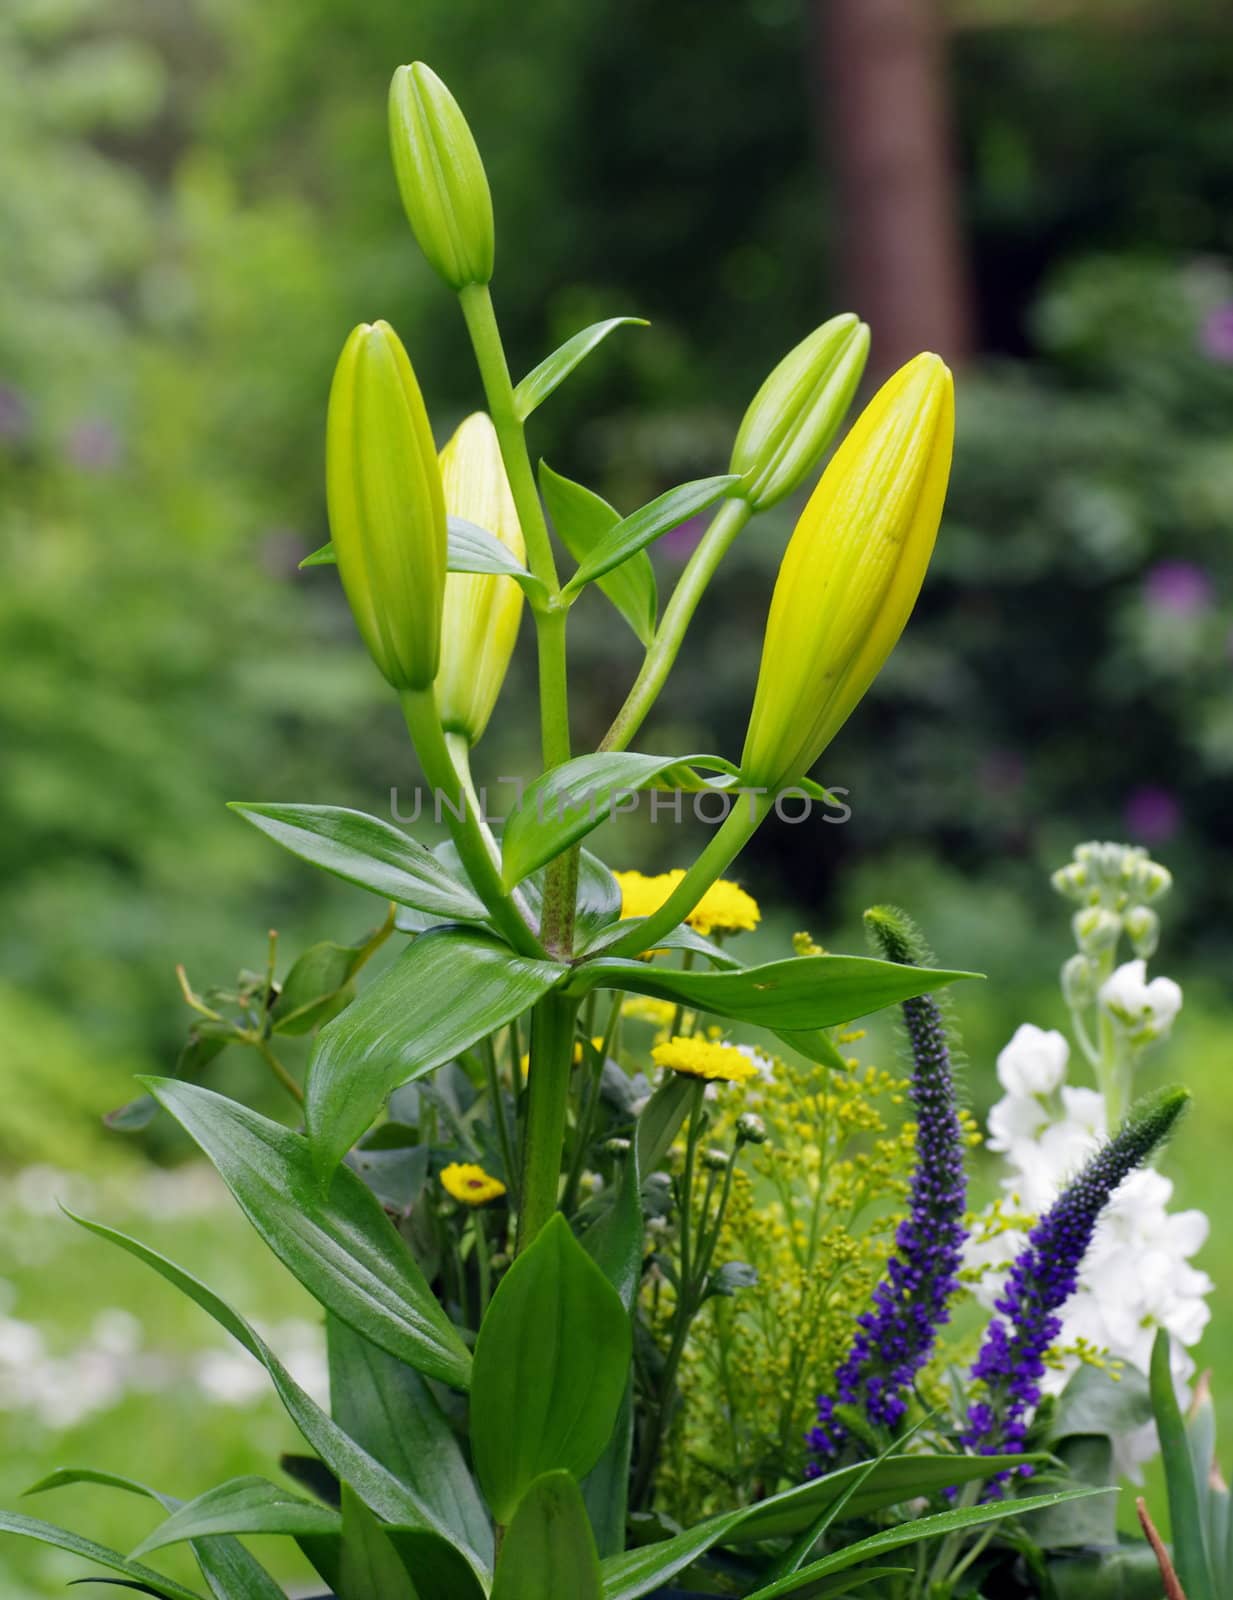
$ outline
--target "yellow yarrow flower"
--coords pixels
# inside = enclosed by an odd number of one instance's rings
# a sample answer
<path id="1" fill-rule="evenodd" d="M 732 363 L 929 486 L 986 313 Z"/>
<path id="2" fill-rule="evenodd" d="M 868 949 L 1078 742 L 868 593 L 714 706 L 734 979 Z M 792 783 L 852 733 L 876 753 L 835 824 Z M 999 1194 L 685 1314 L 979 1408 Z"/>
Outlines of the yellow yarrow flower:
<path id="1" fill-rule="evenodd" d="M 575 1040 L 572 1063 L 576 1067 L 584 1062 L 584 1048 L 581 1040 Z M 522 1055 L 520 1064 L 524 1078 L 528 1074 L 531 1064 L 531 1053 L 527 1052 Z M 602 1050 L 604 1043 L 604 1036 L 592 1036 L 591 1044 L 597 1052 Z"/>
<path id="2" fill-rule="evenodd" d="M 760 908 L 751 895 L 729 880 L 720 879 L 711 885 L 685 920 L 690 927 L 705 938 L 715 932 L 726 933 L 753 930 L 761 919 Z M 622 919 L 645 917 L 657 912 L 684 878 L 683 868 L 655 875 L 645 875 L 635 871 L 616 872 L 614 876 L 622 893 Z"/>
<path id="3" fill-rule="evenodd" d="M 683 1074 L 711 1081 L 743 1083 L 759 1075 L 758 1067 L 745 1053 L 736 1047 L 704 1039 L 677 1036 L 652 1048 L 651 1055 L 657 1064 Z"/>
<path id="4" fill-rule="evenodd" d="M 506 1186 L 478 1165 L 467 1163 L 454 1163 L 445 1167 L 440 1174 L 441 1184 L 453 1198 L 469 1206 L 479 1206 L 506 1194 Z"/>
<path id="5" fill-rule="evenodd" d="M 666 1028 L 671 1024 L 676 1012 L 676 1007 L 673 1002 L 646 996 L 631 995 L 622 1002 L 622 1019 L 649 1023 L 659 1028 Z"/>

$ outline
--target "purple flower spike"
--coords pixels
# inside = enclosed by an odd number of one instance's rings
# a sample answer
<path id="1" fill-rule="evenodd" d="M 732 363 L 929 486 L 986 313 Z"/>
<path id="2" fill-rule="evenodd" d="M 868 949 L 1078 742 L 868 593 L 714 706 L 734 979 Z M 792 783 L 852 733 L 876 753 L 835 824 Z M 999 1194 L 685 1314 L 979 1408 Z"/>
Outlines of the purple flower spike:
<path id="1" fill-rule="evenodd" d="M 958 1113 L 946 1029 L 940 1009 L 931 996 L 907 1000 L 901 1007 L 914 1062 L 910 1093 L 918 1122 L 909 1214 L 900 1225 L 885 1275 L 874 1292 L 872 1308 L 858 1319 L 858 1331 L 849 1354 L 835 1375 L 834 1393 L 818 1396 L 818 1424 L 806 1437 L 812 1453 L 826 1461 L 836 1456 L 850 1435 L 836 1411 L 838 1405 L 860 1407 L 874 1426 L 895 1427 L 904 1417 L 913 1380 L 930 1357 L 938 1331 L 949 1319 L 949 1301 L 957 1289 L 962 1247 L 966 1236 L 963 1222 L 966 1200 L 963 1133 Z M 878 907 L 866 913 L 866 922 L 886 959 L 919 965 L 927 954 L 912 921 L 894 908 Z"/>
<path id="2" fill-rule="evenodd" d="M 1190 1098 L 1186 1089 L 1162 1089 L 1132 1109 L 1121 1129 L 1091 1159 L 1032 1230 L 1026 1248 L 1015 1261 L 1000 1297 L 970 1378 L 983 1386 L 984 1395 L 970 1405 L 962 1442 L 967 1448 L 989 1455 L 1018 1451 L 1024 1444 L 1031 1415 L 1040 1399 L 1045 1359 L 1062 1328 L 1061 1311 L 1076 1288 L 1079 1271 L 1103 1209 L 1123 1180 L 1154 1153 L 1171 1131 Z"/>

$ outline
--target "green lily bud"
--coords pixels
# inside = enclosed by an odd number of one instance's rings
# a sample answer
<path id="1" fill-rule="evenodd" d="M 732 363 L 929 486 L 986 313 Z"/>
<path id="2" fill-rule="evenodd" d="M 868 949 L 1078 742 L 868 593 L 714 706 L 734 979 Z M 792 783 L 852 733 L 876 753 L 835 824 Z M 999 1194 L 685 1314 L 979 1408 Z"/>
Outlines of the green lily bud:
<path id="1" fill-rule="evenodd" d="M 490 718 L 507 671 L 521 619 L 524 592 L 511 577 L 451 572 L 446 578 L 441 659 L 436 688 L 437 702 L 444 730 L 462 734 L 471 746 L 479 740 Z M 525 559 L 525 546 L 494 426 L 486 413 L 475 413 L 462 423 L 439 457 L 447 513 L 477 524 L 495 536 L 522 563 Z"/>
<path id="2" fill-rule="evenodd" d="M 895 645 L 915 604 L 933 549 L 948 480 L 953 442 L 953 381 L 939 357 L 923 353 L 890 378 L 861 414 L 824 472 L 797 525 L 780 568 L 770 608 L 757 687 L 741 763 L 742 777 L 749 786 L 770 788 L 806 773 L 855 709 Z"/>
<path id="3" fill-rule="evenodd" d="M 756 512 L 773 506 L 797 489 L 814 470 L 837 433 L 863 374 L 870 342 L 870 328 L 850 312 L 828 320 L 792 349 L 771 372 L 747 409 L 734 445 L 729 472 L 743 476 L 740 492 Z"/>
<path id="4" fill-rule="evenodd" d="M 494 222 L 490 191 L 479 150 L 460 107 L 441 79 L 425 64 L 418 62 L 396 69 L 390 88 L 389 113 L 392 156 L 403 205 L 418 243 L 431 266 L 456 291 L 470 284 L 486 284 L 492 277 L 494 258 Z"/>
<path id="5" fill-rule="evenodd" d="M 432 684 L 438 668 L 447 556 L 446 516 L 436 450 L 422 397 L 407 353 L 388 323 L 359 324 L 348 337 L 336 369 L 329 398 L 326 450 L 327 505 L 339 576 L 360 632 L 377 666 L 396 690 L 425 689 Z"/>

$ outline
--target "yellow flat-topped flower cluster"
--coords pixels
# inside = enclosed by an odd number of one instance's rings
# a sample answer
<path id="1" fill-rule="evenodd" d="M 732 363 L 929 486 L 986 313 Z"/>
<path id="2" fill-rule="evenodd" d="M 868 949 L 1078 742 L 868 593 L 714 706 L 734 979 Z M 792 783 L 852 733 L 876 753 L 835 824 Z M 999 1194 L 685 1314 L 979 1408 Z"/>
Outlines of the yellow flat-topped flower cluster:
<path id="1" fill-rule="evenodd" d="M 702 1038 L 676 1036 L 653 1047 L 651 1054 L 656 1064 L 684 1074 L 709 1081 L 742 1083 L 759 1076 L 759 1068 L 749 1055 L 737 1047 Z"/>
<path id="2" fill-rule="evenodd" d="M 755 899 L 733 881 L 719 879 L 710 886 L 686 919 L 688 926 L 705 938 L 715 933 L 728 933 L 754 930 L 761 919 L 760 909 Z M 661 874 L 645 875 L 636 871 L 618 871 L 614 875 L 622 893 L 622 919 L 646 917 L 659 910 L 684 878 L 683 869 L 675 869 Z"/>

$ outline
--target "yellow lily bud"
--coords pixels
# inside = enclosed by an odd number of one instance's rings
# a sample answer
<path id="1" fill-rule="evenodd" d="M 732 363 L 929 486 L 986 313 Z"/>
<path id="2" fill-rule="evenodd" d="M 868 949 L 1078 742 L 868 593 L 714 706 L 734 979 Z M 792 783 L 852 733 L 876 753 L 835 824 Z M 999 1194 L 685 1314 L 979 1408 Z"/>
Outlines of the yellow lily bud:
<path id="1" fill-rule="evenodd" d="M 741 765 L 744 779 L 752 786 L 771 787 L 806 773 L 860 701 L 895 645 L 915 604 L 935 541 L 947 485 L 953 446 L 953 381 L 939 357 L 923 353 L 893 375 L 867 406 L 830 462 L 796 526 L 777 579 L 768 620 L 757 687 Z"/>
<path id="2" fill-rule="evenodd" d="M 441 660 L 437 681 L 437 701 L 444 729 L 463 735 L 472 746 L 483 734 L 502 686 L 518 632 L 524 592 L 511 577 L 484 574 L 450 573 L 446 578 Z M 521 562 L 525 562 L 525 546 L 494 427 L 486 413 L 474 413 L 461 424 L 439 457 L 447 511 L 491 532 Z"/>
<path id="3" fill-rule="evenodd" d="M 828 320 L 792 349 L 768 376 L 748 408 L 735 441 L 729 470 L 745 478 L 740 490 L 755 511 L 768 509 L 794 491 L 813 471 L 836 434 L 851 403 L 864 370 L 870 342 L 870 328 L 850 312 Z"/>
<path id="4" fill-rule="evenodd" d="M 437 674 L 447 558 L 446 514 L 436 450 L 422 396 L 406 351 L 387 322 L 358 325 L 348 338 L 336 368 L 329 398 L 326 453 L 327 503 L 333 545 L 342 584 L 363 640 L 384 676 L 399 690 L 429 688 Z"/>
<path id="5" fill-rule="evenodd" d="M 492 277 L 494 258 L 494 225 L 491 195 L 479 150 L 461 109 L 441 79 L 427 65 L 417 62 L 397 69 L 390 84 L 389 109 L 391 149 L 403 205 L 419 245 L 431 266 L 456 291 L 470 284 L 486 284 Z"/>

